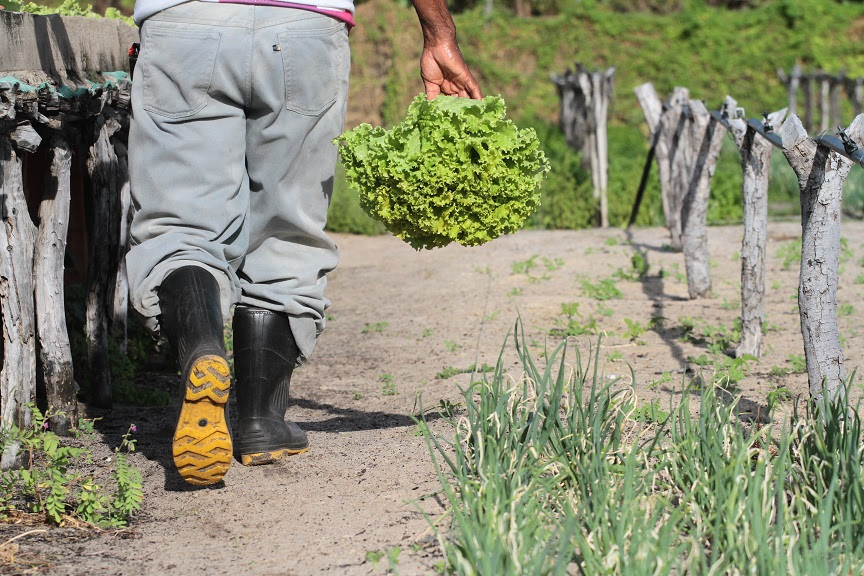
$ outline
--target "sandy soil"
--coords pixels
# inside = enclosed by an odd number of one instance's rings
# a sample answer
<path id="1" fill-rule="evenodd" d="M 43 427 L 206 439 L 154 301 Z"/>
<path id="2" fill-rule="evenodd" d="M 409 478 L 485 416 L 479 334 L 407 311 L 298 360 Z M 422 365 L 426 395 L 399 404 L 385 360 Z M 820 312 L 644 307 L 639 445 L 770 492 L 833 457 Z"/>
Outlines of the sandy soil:
<path id="1" fill-rule="evenodd" d="M 593 314 L 608 335 L 599 354 L 605 374 L 636 374 L 635 388 L 642 401 L 675 399 L 690 358 L 706 353 L 705 345 L 681 341 L 681 319 L 689 317 L 705 325 L 730 327 L 738 314 L 741 226 L 710 229 L 714 296 L 699 301 L 688 300 L 682 255 L 663 250 L 668 236 L 660 229 L 636 230 L 629 240 L 624 231 L 524 231 L 475 249 L 454 246 L 420 254 L 393 237 L 338 236 L 343 262 L 330 278 L 331 320 L 311 362 L 295 374 L 289 415 L 309 432 L 312 451 L 271 466 L 245 468 L 235 462 L 222 485 L 200 490 L 184 484 L 172 467 L 169 448 L 177 406 L 165 409 L 118 407 L 99 422 L 94 448 L 99 466 L 131 422 L 138 426 L 139 451 L 132 458 L 144 475 L 145 505 L 132 530 L 121 535 L 58 527 L 19 538 L 15 565 L 0 561 L 0 573 L 31 570 L 51 574 L 256 574 L 383 574 L 388 562 L 367 560 L 367 553 L 399 547 L 398 570 L 400 574 L 429 574 L 442 558 L 424 512 L 433 520 L 444 512 L 428 451 L 412 416 L 444 399 L 456 402 L 471 376 L 435 377 L 445 367 L 464 369 L 473 364 L 494 364 L 519 315 L 535 354 L 561 341 L 548 333 L 562 318 L 561 303 L 578 302 L 583 316 Z M 780 385 L 806 395 L 805 374 L 771 375 L 772 367 L 785 367 L 789 354 L 803 354 L 796 303 L 798 262 L 785 269 L 778 251 L 800 237 L 800 224 L 789 222 L 770 225 L 766 352 L 739 386 L 744 411 L 763 414 L 768 393 Z M 843 227 L 852 254 L 843 265 L 839 298 L 846 315 L 839 318 L 850 372 L 864 360 L 858 310 L 864 310 L 861 288 L 855 284 L 864 250 L 864 223 L 850 222 Z M 644 253 L 651 268 L 646 279 L 617 281 L 623 297 L 600 303 L 582 295 L 581 279 L 605 279 L 621 268 L 629 271 L 634 249 Z M 633 343 L 625 334 L 625 318 L 645 325 L 660 315 L 666 319 L 663 330 L 645 332 Z M 175 389 L 179 404 L 179 385 L 172 376 L 150 374 L 142 378 Z M 27 526 L 0 526 L 0 542 L 33 529 Z M 518 377 L 515 353 L 508 343 L 503 356 L 504 365 Z M 596 335 L 571 339 L 584 355 L 597 341 Z M 447 424 L 430 413 L 432 431 L 447 434 Z M 535 257 L 529 273 L 514 273 L 514 267 Z M 388 381 L 395 385 L 396 394 L 385 394 Z"/>

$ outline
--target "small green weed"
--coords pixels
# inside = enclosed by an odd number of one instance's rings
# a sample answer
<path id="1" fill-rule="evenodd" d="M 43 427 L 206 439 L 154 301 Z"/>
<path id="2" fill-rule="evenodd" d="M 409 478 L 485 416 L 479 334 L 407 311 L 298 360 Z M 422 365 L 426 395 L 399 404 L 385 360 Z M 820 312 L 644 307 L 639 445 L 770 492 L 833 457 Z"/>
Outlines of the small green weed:
<path id="1" fill-rule="evenodd" d="M 461 348 L 462 346 L 456 342 L 448 339 L 444 341 L 444 345 L 446 349 L 450 352 L 455 352 Z"/>
<path id="2" fill-rule="evenodd" d="M 779 404 L 788 402 L 794 397 L 791 391 L 783 385 L 771 391 L 767 394 L 767 402 L 769 413 L 776 406 Z"/>
<path id="3" fill-rule="evenodd" d="M 397 388 L 395 382 L 394 375 L 387 373 L 383 373 L 379 375 L 379 382 L 383 382 L 382 392 L 380 393 L 384 396 L 390 396 L 398 394 Z"/>
<path id="4" fill-rule="evenodd" d="M 389 326 L 389 322 L 383 321 L 380 321 L 372 323 L 366 323 L 360 333 L 366 334 L 371 333 L 383 333 Z"/>
<path id="5" fill-rule="evenodd" d="M 838 306 L 838 315 L 841 317 L 846 317 L 851 316 L 855 314 L 855 309 L 853 305 L 849 303 L 843 303 Z"/>
<path id="6" fill-rule="evenodd" d="M 784 270 L 790 270 L 795 263 L 800 264 L 801 258 L 801 242 L 793 240 L 780 246 L 775 253 L 775 256 L 782 260 L 781 267 Z"/>
<path id="7" fill-rule="evenodd" d="M 521 274 L 528 275 L 536 264 L 536 260 L 540 256 L 536 254 L 525 260 L 512 262 L 511 265 L 512 275 Z"/>
<path id="8" fill-rule="evenodd" d="M 128 453 L 135 450 L 135 424 L 130 426 L 115 451 L 109 474 L 111 486 L 97 483 L 97 479 L 89 474 L 93 469 L 92 453 L 84 446 L 74 446 L 48 429 L 51 413 L 43 415 L 35 406 L 29 405 L 32 417 L 30 427 L 22 431 L 13 426 L 0 430 L 0 451 L 15 450 L 27 458 L 23 468 L 0 471 L 0 519 L 15 511 L 27 511 L 44 515 L 47 522 L 60 525 L 67 516 L 102 527 L 121 528 L 127 526 L 129 521 L 140 509 L 143 498 L 141 473 L 128 461 Z M 79 439 L 92 433 L 92 423 L 79 427 L 75 434 Z"/>
<path id="9" fill-rule="evenodd" d="M 422 332 L 422 337 L 425 338 L 432 337 L 430 336 L 434 335 L 434 331 L 430 328 L 424 328 Z"/>
<path id="10" fill-rule="evenodd" d="M 355 392 L 357 391 L 353 392 L 352 397 L 354 401 L 360 400 L 364 398 L 364 394 L 359 392 Z"/>
<path id="11" fill-rule="evenodd" d="M 624 318 L 624 322 L 626 326 L 624 334 L 631 342 L 635 341 L 647 331 L 646 327 L 640 323 L 629 318 Z"/>
<path id="12" fill-rule="evenodd" d="M 656 399 L 635 408 L 629 416 L 635 421 L 652 424 L 657 424 L 661 425 L 665 423 L 670 415 L 668 411 L 662 409 L 660 402 Z"/>
<path id="13" fill-rule="evenodd" d="M 563 259 L 558 257 L 552 258 L 543 257 L 542 262 L 544 266 L 547 271 L 552 272 L 556 271 L 563 267 L 565 263 Z"/>
<path id="14" fill-rule="evenodd" d="M 584 296 L 602 301 L 621 298 L 622 294 L 616 285 L 614 278 L 608 278 L 593 282 L 587 278 L 582 278 L 580 283 Z"/>
<path id="15" fill-rule="evenodd" d="M 804 354 L 790 354 L 787 359 L 793 374 L 802 374 L 807 372 L 806 364 L 806 360 Z"/>

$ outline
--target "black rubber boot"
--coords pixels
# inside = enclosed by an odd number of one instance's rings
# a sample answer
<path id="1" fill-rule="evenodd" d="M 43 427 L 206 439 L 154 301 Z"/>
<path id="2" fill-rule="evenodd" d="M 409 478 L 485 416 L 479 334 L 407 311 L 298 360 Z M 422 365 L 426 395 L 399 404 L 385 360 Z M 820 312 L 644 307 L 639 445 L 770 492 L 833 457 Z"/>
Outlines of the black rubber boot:
<path id="1" fill-rule="evenodd" d="M 226 411 L 230 385 L 230 369 L 225 356 L 219 286 L 213 275 L 201 267 L 184 266 L 169 274 L 163 281 L 158 291 L 161 311 L 160 325 L 177 355 L 185 388 L 185 395 L 173 441 L 172 451 L 175 464 L 180 474 L 189 484 L 208 485 L 221 481 L 232 462 L 232 445 Z"/>
<path id="2" fill-rule="evenodd" d="M 299 353 L 286 315 L 252 307 L 239 306 L 235 309 L 233 321 L 234 353 L 237 398 L 239 415 L 236 450 L 242 465 L 254 465 L 270 463 L 284 456 L 305 452 L 309 445 L 305 432 L 295 423 L 284 419 L 288 404 L 290 381 Z"/>

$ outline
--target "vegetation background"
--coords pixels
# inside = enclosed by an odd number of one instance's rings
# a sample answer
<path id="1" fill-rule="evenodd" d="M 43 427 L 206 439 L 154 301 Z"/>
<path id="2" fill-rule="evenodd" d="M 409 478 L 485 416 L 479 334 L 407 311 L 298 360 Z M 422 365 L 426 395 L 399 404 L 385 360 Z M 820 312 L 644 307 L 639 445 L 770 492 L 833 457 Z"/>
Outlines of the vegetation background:
<path id="1" fill-rule="evenodd" d="M 737 99 L 751 117 L 786 106 L 786 93 L 775 72 L 799 64 L 804 69 L 864 76 L 864 0 L 450 0 L 462 50 L 486 94 L 501 94 L 508 104 L 508 113 L 519 125 L 535 127 L 553 167 L 543 189 L 543 203 L 529 224 L 543 228 L 582 228 L 590 226 L 593 215 L 590 176 L 581 166 L 579 154 L 568 148 L 558 125 L 558 94 L 548 75 L 562 72 L 580 61 L 590 68 L 616 67 L 616 88 L 609 126 L 609 212 L 611 225 L 622 225 L 628 217 L 647 153 L 647 128 L 632 88 L 649 81 L 665 96 L 677 85 L 689 87 L 691 95 L 716 110 L 727 93 Z M 422 90 L 417 64 L 422 44 L 419 26 L 409 0 L 357 0 L 357 28 L 352 31 L 352 70 L 347 129 L 363 122 L 390 127 L 402 118 L 412 98 Z M 739 222 L 741 215 L 739 155 L 731 139 L 726 142 L 714 180 L 708 218 L 712 224 Z M 360 210 L 355 193 L 346 186 L 340 171 L 328 224 L 332 231 L 374 234 L 384 230 Z M 795 217 L 799 212 L 797 182 L 782 156 L 775 153 L 769 198 L 773 218 Z M 38 5 L 14 0 L 4 0 L 7 9 L 85 14 L 91 11 L 76 0 L 45 0 Z M 662 225 L 659 186 L 653 175 L 637 224 Z M 864 175 L 855 170 L 846 187 L 846 212 L 855 217 L 864 216 Z M 135 0 L 95 0 L 91 12 L 114 16 L 131 14 Z M 843 121 L 850 124 L 853 112 L 847 102 Z"/>

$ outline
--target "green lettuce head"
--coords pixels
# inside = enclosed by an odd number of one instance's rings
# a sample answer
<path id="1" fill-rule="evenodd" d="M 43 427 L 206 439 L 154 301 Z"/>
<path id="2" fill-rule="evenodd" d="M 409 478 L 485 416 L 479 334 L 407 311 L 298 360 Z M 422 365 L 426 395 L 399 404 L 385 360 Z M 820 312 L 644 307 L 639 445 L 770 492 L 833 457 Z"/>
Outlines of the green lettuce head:
<path id="1" fill-rule="evenodd" d="M 361 208 L 372 217 L 383 222 L 387 229 L 416 249 L 441 247 L 455 241 L 464 246 L 475 246 L 519 229 L 539 205 L 539 187 L 549 165 L 533 129 L 518 129 L 513 122 L 505 118 L 505 104 L 501 97 L 489 96 L 480 101 L 442 95 L 429 102 L 422 93 L 413 100 L 403 121 L 389 130 L 364 124 L 346 132 L 336 139 L 349 184 L 359 192 Z"/>

